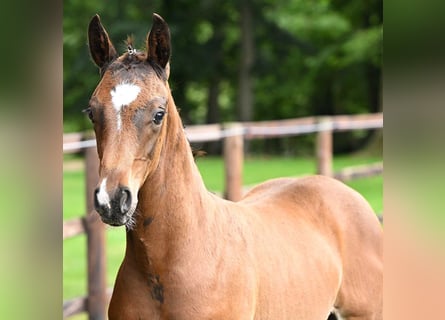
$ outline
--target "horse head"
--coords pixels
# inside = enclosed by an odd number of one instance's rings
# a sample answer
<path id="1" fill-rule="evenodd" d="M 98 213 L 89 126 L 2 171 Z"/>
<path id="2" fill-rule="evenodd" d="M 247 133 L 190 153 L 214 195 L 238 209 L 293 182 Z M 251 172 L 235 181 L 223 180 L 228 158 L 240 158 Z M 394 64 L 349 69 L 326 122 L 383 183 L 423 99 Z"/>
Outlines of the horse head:
<path id="1" fill-rule="evenodd" d="M 146 52 L 135 50 L 131 39 L 127 40 L 128 51 L 119 56 L 97 14 L 90 22 L 88 30 L 88 38 L 91 57 L 100 70 L 101 78 L 89 102 L 89 106 L 85 111 L 93 124 L 96 137 L 98 154 L 100 159 L 99 182 L 94 197 L 95 208 L 105 223 L 115 226 L 125 225 L 130 228 L 134 222 L 138 191 L 151 173 L 155 170 L 158 164 L 165 135 L 171 94 L 168 84 L 170 51 L 170 33 L 167 23 L 158 15 L 153 13 L 153 24 L 146 41 Z"/>

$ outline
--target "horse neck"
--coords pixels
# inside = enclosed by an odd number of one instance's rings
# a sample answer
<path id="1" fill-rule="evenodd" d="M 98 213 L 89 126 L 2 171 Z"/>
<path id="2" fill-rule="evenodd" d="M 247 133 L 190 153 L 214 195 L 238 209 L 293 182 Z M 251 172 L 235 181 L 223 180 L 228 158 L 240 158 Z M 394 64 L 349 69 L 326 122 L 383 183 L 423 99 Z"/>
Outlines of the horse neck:
<path id="1" fill-rule="evenodd" d="M 167 200 L 167 197 L 173 197 L 177 200 L 182 196 L 190 197 L 191 192 L 197 192 L 202 193 L 206 191 L 202 178 L 196 166 L 192 153 L 190 145 L 186 137 L 181 119 L 178 112 L 173 99 L 170 94 L 169 100 L 167 122 L 164 127 L 164 139 L 162 139 L 162 148 L 160 152 L 159 161 L 153 173 L 148 178 L 141 191 L 146 201 L 159 201 L 159 199 L 163 199 Z"/>
<path id="2" fill-rule="evenodd" d="M 193 232 L 198 232 L 198 222 L 206 218 L 205 206 L 208 201 L 208 194 L 194 161 L 190 146 L 185 135 L 182 123 L 172 98 L 170 98 L 168 109 L 165 136 L 158 164 L 139 191 L 139 197 L 135 228 L 127 232 L 127 255 L 137 256 L 139 266 L 143 265 L 147 269 L 151 263 L 162 262 L 171 251 L 182 242 L 184 237 Z"/>

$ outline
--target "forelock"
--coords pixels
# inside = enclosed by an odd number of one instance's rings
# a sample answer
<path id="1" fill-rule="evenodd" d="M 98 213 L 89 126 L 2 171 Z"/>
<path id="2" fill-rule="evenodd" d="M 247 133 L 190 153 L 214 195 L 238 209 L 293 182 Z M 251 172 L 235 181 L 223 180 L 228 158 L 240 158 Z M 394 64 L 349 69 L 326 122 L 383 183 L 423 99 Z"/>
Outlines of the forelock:
<path id="1" fill-rule="evenodd" d="M 166 71 L 162 67 L 155 63 L 147 59 L 147 54 L 144 52 L 132 49 L 131 53 L 129 49 L 129 51 L 125 53 L 106 67 L 103 71 L 102 76 L 107 71 L 111 71 L 113 75 L 118 77 L 122 77 L 129 81 L 138 79 L 142 79 L 146 77 L 148 73 L 152 71 L 156 74 L 159 79 L 163 81 L 167 81 L 167 75 Z"/>

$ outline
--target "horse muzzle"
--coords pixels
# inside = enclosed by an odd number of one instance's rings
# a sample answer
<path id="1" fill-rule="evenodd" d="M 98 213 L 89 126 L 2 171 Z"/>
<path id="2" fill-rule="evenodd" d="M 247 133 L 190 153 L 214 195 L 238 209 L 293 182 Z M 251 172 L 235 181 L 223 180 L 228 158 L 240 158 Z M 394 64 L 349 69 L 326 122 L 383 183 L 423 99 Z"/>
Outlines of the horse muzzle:
<path id="1" fill-rule="evenodd" d="M 94 197 L 94 203 L 95 209 L 99 214 L 103 222 L 113 226 L 120 226 L 126 224 L 131 217 L 135 209 L 132 206 L 132 194 L 129 188 L 123 186 L 119 186 L 110 197 L 107 191 L 100 187 L 95 190 Z"/>

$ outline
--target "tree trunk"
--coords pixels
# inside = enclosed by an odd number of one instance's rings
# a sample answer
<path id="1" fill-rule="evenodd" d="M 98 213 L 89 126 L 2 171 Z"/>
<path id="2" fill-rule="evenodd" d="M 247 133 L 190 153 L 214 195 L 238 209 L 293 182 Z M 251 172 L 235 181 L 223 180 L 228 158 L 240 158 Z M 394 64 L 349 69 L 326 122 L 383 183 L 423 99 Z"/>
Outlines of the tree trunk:
<path id="1" fill-rule="evenodd" d="M 219 79 L 215 77 L 210 80 L 208 91 L 208 102 L 206 119 L 206 123 L 210 124 L 215 123 L 220 123 L 221 121 L 220 110 L 218 101 L 219 93 Z M 204 144 L 203 148 L 206 153 L 215 155 L 221 153 L 221 141 L 215 141 L 213 142 L 209 142 Z"/>
<path id="2" fill-rule="evenodd" d="M 238 103 L 238 121 L 251 121 L 253 116 L 253 101 L 252 82 L 251 71 L 254 59 L 254 45 L 252 27 L 252 13 L 250 0 L 243 0 L 241 3 L 241 14 L 240 18 L 241 36 L 241 55 L 239 72 Z"/>
<path id="3" fill-rule="evenodd" d="M 383 112 L 382 104 L 382 100 L 381 69 L 369 64 L 368 64 L 367 68 L 368 82 L 368 98 L 371 105 L 372 111 L 377 112 Z M 375 129 L 377 130 L 372 130 L 365 143 L 366 145 L 364 151 L 366 154 L 380 156 L 383 152 L 383 129 Z"/>
<path id="4" fill-rule="evenodd" d="M 371 112 L 383 112 L 382 103 L 382 70 L 381 65 L 377 66 L 369 62 L 365 65 L 368 84 L 368 99 Z M 371 130 L 364 144 L 366 145 L 363 152 L 372 155 L 382 155 L 383 151 L 383 129 Z M 363 25 L 366 29 L 370 27 L 370 16 L 377 13 L 380 24 L 383 19 L 383 4 L 379 1 L 367 1 L 365 7 L 363 19 Z"/>

